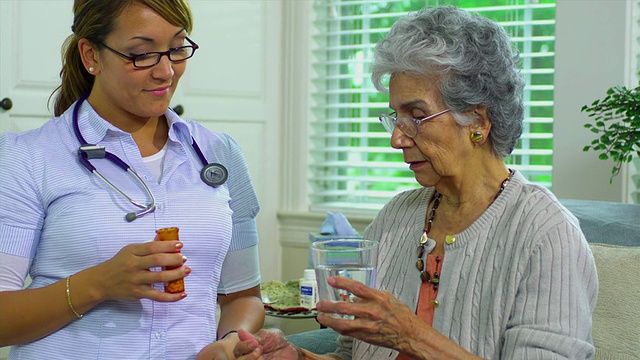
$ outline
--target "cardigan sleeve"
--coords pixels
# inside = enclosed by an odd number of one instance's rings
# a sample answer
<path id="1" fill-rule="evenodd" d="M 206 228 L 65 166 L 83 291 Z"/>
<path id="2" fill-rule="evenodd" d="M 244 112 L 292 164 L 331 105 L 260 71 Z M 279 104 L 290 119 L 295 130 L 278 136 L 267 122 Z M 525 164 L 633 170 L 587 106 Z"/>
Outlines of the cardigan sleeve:
<path id="1" fill-rule="evenodd" d="M 595 351 L 593 345 L 584 339 L 591 339 L 591 314 L 595 306 L 598 283 L 596 269 L 590 249 L 580 230 L 568 220 L 557 224 L 540 236 L 527 264 L 521 268 L 523 272 L 512 311 L 506 329 L 500 359 L 590 359 Z"/>

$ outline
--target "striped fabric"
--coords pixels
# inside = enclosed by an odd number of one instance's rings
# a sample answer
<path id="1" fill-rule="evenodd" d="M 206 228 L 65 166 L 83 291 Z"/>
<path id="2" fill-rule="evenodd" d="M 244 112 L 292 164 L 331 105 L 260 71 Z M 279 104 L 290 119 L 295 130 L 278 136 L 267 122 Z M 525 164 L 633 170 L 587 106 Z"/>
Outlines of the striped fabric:
<path id="1" fill-rule="evenodd" d="M 80 109 L 79 126 L 87 142 L 101 144 L 131 166 L 144 180 L 156 198 L 157 210 L 130 223 L 125 221 L 125 214 L 138 209 L 81 166 L 77 159 L 78 142 L 72 131 L 72 110 L 50 121 L 38 129 L 22 134 L 4 133 L 0 138 L 0 253 L 34 259 L 29 272 L 33 280 L 30 287 L 46 286 L 77 272 L 110 259 L 125 245 L 153 240 L 157 228 L 172 226 L 179 227 L 183 250 L 193 271 L 184 281 L 189 297 L 175 303 L 161 303 L 149 301 L 109 301 L 99 305 L 57 332 L 37 341 L 15 347 L 9 359 L 36 359 L 53 357 L 60 359 L 192 359 L 202 347 L 216 339 L 216 296 L 224 259 L 228 251 L 256 246 L 258 240 L 255 221 L 259 208 L 240 147 L 229 136 L 211 131 L 194 122 L 182 120 L 170 110 L 166 114 L 170 125 L 169 140 L 162 178 L 159 183 L 144 164 L 138 149 L 131 136 L 105 122 L 86 101 Z M 149 200 L 140 185 L 128 174 L 104 159 L 96 159 L 91 162 L 108 179 L 136 201 L 146 204 Z M 200 179 L 201 163 L 190 146 L 193 135 L 208 161 L 223 164 L 229 171 L 229 179 L 225 185 L 215 188 L 205 185 Z"/>
<path id="2" fill-rule="evenodd" d="M 433 328 L 453 340 L 472 353 L 487 359 L 587 359 L 593 356 L 594 348 L 591 342 L 591 314 L 595 306 L 598 286 L 594 260 L 577 220 L 547 189 L 530 183 L 517 171 L 512 180 L 494 203 L 466 230 L 456 235 L 455 243 L 445 246 L 446 255 L 442 267 L 438 296 L 440 307 L 435 310 Z M 381 241 L 376 282 L 382 290 L 388 290 L 414 310 L 417 305 L 420 281 L 415 265 L 415 250 L 422 231 L 427 203 L 434 189 L 421 188 L 402 193 L 389 202 L 365 233 L 364 237 Z M 350 348 L 353 344 L 353 358 L 365 360 L 396 358 L 397 352 L 356 341 L 352 344 L 348 338 L 340 337 L 343 348 L 337 351 L 345 359 L 352 358 Z"/>

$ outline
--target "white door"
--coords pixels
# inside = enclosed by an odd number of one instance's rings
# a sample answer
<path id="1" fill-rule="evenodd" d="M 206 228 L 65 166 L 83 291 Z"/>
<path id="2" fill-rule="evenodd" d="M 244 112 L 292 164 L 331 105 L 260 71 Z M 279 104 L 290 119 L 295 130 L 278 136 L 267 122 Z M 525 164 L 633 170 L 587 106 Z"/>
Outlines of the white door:
<path id="1" fill-rule="evenodd" d="M 30 0 L 12 1 L 0 0 L 0 100 L 4 100 L 0 109 L 0 132 L 11 131 L 22 131 L 37 127 L 53 116 L 53 101 L 47 109 L 48 98 L 60 82 L 59 74 L 61 67 L 61 46 L 66 37 L 71 34 L 73 0 Z M 12 103 L 11 108 L 6 110 L 8 102 Z"/>

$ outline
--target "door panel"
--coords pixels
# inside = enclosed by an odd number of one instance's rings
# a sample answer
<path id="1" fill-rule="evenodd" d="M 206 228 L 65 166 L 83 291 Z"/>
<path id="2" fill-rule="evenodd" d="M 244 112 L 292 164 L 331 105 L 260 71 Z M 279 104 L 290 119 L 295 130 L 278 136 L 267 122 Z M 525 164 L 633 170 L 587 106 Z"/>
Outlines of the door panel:
<path id="1" fill-rule="evenodd" d="M 0 55 L 0 98 L 10 98 L 14 106 L 9 110 L 0 110 L 0 131 L 22 131 L 39 126 L 53 115 L 53 103 L 47 109 L 47 100 L 60 81 L 59 74 L 61 67 L 61 44 L 71 32 L 73 0 L 52 1 L 42 0 L 2 1 L 0 3 L 0 16 L 1 22 L 0 41 L 2 48 Z"/>
<path id="2" fill-rule="evenodd" d="M 200 45 L 200 49 L 189 63 L 187 71 L 182 79 L 178 97 L 191 110 L 189 116 L 197 119 L 258 121 L 263 122 L 266 116 L 266 93 L 265 89 L 267 57 L 266 51 L 271 38 L 267 11 L 269 7 L 267 1 L 218 1 L 209 3 L 200 1 L 191 2 L 195 25 L 192 38 Z"/>

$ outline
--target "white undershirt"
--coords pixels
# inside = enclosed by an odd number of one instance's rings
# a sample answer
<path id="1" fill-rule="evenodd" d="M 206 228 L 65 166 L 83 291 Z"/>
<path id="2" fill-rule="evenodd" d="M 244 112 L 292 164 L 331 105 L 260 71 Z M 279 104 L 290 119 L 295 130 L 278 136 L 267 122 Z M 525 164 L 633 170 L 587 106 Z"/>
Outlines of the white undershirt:
<path id="1" fill-rule="evenodd" d="M 144 157 L 142 159 L 145 164 L 156 178 L 159 183 L 162 176 L 164 160 L 166 156 L 168 144 L 168 140 L 161 150 L 154 154 L 150 156 Z"/>

